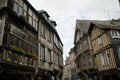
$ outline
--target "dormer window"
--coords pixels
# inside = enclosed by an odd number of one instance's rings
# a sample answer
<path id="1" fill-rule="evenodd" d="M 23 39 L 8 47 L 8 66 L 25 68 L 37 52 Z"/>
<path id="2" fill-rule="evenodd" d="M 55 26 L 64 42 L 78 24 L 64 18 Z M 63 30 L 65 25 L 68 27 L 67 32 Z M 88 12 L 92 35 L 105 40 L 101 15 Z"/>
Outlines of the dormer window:
<path id="1" fill-rule="evenodd" d="M 44 13 L 43 15 L 46 20 L 48 19 L 47 15 Z"/>

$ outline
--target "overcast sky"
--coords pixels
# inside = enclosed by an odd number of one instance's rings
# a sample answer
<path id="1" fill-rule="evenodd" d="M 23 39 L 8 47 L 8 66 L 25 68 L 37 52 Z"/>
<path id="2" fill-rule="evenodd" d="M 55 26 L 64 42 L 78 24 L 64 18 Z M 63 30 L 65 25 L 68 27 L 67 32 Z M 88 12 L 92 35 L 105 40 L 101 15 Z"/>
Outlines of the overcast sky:
<path id="1" fill-rule="evenodd" d="M 34 7 L 35 9 L 40 10 L 42 9 L 47 11 L 50 16 L 50 19 L 52 19 L 56 21 L 57 23 L 57 28 L 56 28 L 64 45 L 64 60 L 65 58 L 68 54 L 68 53 L 73 46 L 75 26 L 76 19 L 85 19 L 104 20 L 105 18 L 105 20 L 116 18 L 114 19 L 119 18 L 120 18 L 120 9 L 119 5 L 118 0 L 28 0 Z"/>

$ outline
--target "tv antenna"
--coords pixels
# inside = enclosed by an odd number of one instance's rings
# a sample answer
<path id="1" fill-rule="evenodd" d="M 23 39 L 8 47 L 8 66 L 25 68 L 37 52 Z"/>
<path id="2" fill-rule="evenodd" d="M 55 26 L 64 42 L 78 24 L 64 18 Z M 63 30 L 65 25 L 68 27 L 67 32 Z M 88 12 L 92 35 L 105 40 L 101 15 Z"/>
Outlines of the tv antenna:
<path id="1" fill-rule="evenodd" d="M 112 10 L 105 10 L 103 11 L 107 12 L 108 17 L 109 21 L 111 19 L 110 12 Z"/>

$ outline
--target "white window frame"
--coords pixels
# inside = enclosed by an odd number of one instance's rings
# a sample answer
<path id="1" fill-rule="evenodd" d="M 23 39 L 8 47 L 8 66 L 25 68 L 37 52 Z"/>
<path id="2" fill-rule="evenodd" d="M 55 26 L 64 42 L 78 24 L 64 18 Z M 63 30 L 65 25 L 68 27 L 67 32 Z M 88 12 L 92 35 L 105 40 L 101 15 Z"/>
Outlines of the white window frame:
<path id="1" fill-rule="evenodd" d="M 109 63 L 109 61 L 108 56 L 106 51 L 105 51 L 100 54 L 101 56 L 102 64 L 104 65 L 108 65 Z"/>
<path id="2" fill-rule="evenodd" d="M 117 30 L 112 30 L 110 31 L 112 38 L 120 38 L 120 32 Z"/>

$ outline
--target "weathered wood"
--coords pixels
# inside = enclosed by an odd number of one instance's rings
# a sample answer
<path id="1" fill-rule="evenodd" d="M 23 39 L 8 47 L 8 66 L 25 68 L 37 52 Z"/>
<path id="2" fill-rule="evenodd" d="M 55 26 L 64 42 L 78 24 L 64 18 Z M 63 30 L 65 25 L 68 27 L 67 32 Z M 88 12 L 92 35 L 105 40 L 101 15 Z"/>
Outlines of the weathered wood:
<path id="1" fill-rule="evenodd" d="M 113 49 L 111 48 L 111 44 L 110 39 L 108 35 L 108 31 L 104 30 L 101 29 L 95 26 L 94 27 L 91 34 L 92 44 L 94 54 L 96 57 L 95 56 L 96 65 L 100 72 L 101 71 L 107 70 L 114 69 L 116 65 L 115 62 L 113 53 Z M 103 65 L 102 61 L 101 54 L 104 50 L 107 54 L 108 60 L 108 65 Z M 100 43 L 99 45 L 98 38 L 100 38 L 101 37 L 102 41 L 101 45 Z"/>

